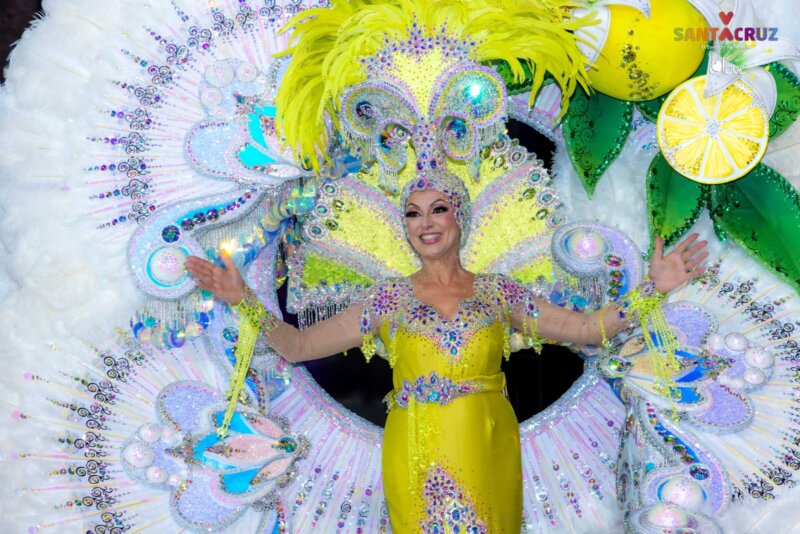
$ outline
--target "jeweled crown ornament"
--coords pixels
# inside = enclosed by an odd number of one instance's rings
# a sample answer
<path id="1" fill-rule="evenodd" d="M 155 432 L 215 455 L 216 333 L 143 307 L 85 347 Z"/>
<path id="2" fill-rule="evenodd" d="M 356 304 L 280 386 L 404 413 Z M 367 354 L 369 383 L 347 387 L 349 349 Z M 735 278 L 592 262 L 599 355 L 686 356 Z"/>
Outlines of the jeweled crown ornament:
<path id="1" fill-rule="evenodd" d="M 349 142 L 358 146 L 365 160 L 378 162 L 382 186 L 391 191 L 397 191 L 397 174 L 405 168 L 410 143 L 416 157 L 415 169 L 418 174 L 445 168 L 447 159 L 470 162 L 471 175 L 477 177 L 478 150 L 496 141 L 503 129 L 506 119 L 506 89 L 503 80 L 493 69 L 477 65 L 474 56 L 475 42 L 461 41 L 448 36 L 446 26 L 426 37 L 415 20 L 406 41 L 386 41 L 386 46 L 375 55 L 362 61 L 368 74 L 368 80 L 345 91 L 340 105 L 342 128 Z"/>
<path id="2" fill-rule="evenodd" d="M 285 55 L 292 56 L 277 96 L 277 126 L 295 156 L 318 170 L 324 162 L 322 151 L 331 135 L 341 135 L 347 143 L 359 149 L 364 162 L 374 161 L 381 186 L 393 195 L 419 172 L 439 169 L 443 166 L 463 180 L 476 175 L 481 149 L 498 140 L 506 119 L 506 85 L 493 66 L 505 63 L 518 83 L 532 77 L 532 100 L 548 75 L 560 86 L 564 107 L 577 84 L 586 85 L 586 59 L 578 48 L 575 30 L 591 21 L 567 16 L 579 4 L 568 2 L 502 0 L 488 4 L 456 0 L 449 2 L 424 2 L 420 0 L 333 2 L 330 8 L 312 9 L 292 20 L 285 30 L 293 32 Z M 325 128 L 326 117 L 332 122 L 332 131 Z"/>

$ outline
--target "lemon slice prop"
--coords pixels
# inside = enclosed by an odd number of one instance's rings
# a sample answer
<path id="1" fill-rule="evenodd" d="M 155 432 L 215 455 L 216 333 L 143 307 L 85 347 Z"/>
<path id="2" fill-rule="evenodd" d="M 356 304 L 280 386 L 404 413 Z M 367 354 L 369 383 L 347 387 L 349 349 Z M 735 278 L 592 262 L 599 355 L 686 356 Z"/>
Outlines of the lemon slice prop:
<path id="1" fill-rule="evenodd" d="M 769 133 L 769 116 L 762 100 L 751 86 L 739 79 L 717 95 L 709 98 L 703 98 L 706 76 L 699 76 L 682 84 L 672 91 L 662 106 L 657 119 L 657 139 L 663 155 L 675 171 L 696 182 L 713 185 L 733 181 L 745 175 L 757 165 L 766 151 Z"/>

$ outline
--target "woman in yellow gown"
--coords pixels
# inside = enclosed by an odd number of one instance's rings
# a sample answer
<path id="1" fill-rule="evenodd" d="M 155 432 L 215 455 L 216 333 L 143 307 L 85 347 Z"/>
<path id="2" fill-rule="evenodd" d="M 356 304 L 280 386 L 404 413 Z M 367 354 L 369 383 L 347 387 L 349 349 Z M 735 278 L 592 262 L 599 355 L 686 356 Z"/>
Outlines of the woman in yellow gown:
<path id="1" fill-rule="evenodd" d="M 368 357 L 375 353 L 375 335 L 379 335 L 393 369 L 393 390 L 387 397 L 390 411 L 385 430 L 383 450 L 384 488 L 394 532 L 519 532 L 522 519 L 522 480 L 518 425 L 513 411 L 505 396 L 505 379 L 499 368 L 502 356 L 510 354 L 509 337 L 512 329 L 520 331 L 532 346 L 541 337 L 574 344 L 599 344 L 625 326 L 627 319 L 614 306 L 589 314 L 570 312 L 539 299 L 522 286 L 502 275 L 468 273 L 461 265 L 459 254 L 465 222 L 471 210 L 465 186 L 456 176 L 436 171 L 411 182 L 402 195 L 408 240 L 421 260 L 422 269 L 408 278 L 389 279 L 368 290 L 361 300 L 340 314 L 301 331 L 277 319 L 256 299 L 226 255 L 224 269 L 193 256 L 185 264 L 200 287 L 239 307 L 246 322 L 265 335 L 266 342 L 291 362 L 316 359 L 360 346 Z M 664 258 L 659 243 L 643 293 L 667 292 L 700 272 L 702 242 L 692 245 L 693 235 Z"/>

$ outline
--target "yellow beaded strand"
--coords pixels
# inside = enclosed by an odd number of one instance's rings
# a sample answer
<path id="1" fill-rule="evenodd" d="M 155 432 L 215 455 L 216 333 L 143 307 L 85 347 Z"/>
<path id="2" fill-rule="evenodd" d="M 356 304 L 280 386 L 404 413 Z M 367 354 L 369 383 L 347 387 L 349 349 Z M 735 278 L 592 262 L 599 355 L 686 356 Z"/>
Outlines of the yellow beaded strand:
<path id="1" fill-rule="evenodd" d="M 604 349 L 608 349 L 610 344 L 607 334 L 605 326 L 604 318 L 606 309 L 602 307 L 598 312 L 598 324 L 601 337 L 601 344 Z"/>
<path id="2" fill-rule="evenodd" d="M 244 387 L 246 378 L 252 359 L 256 342 L 260 333 L 267 335 L 277 326 L 277 318 L 267 310 L 250 288 L 245 287 L 243 300 L 235 307 L 240 313 L 237 344 L 234 351 L 236 362 L 229 386 L 226 395 L 228 402 L 222 422 L 217 430 L 217 434 L 221 439 L 227 435 L 238 401 L 245 401 Z"/>
<path id="3" fill-rule="evenodd" d="M 629 295 L 630 307 L 638 317 L 646 346 L 653 362 L 655 377 L 654 389 L 666 398 L 680 399 L 680 393 L 672 376 L 673 372 L 677 371 L 681 368 L 674 352 L 679 348 L 679 344 L 667 320 L 662 308 L 661 303 L 665 297 L 656 291 L 653 282 L 646 280 Z"/>

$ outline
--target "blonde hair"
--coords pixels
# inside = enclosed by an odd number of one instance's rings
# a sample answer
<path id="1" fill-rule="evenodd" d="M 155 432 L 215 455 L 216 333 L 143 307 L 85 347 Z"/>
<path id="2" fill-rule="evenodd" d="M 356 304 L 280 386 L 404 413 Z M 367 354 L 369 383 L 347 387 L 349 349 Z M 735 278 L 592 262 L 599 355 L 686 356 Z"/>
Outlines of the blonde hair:
<path id="1" fill-rule="evenodd" d="M 367 74 L 362 62 L 393 42 L 406 40 L 414 21 L 428 36 L 443 31 L 451 37 L 460 39 L 473 48 L 474 59 L 479 63 L 507 62 L 516 83 L 524 82 L 527 70 L 532 76 L 531 104 L 548 74 L 561 88 L 563 110 L 578 83 L 587 89 L 586 59 L 579 49 L 575 30 L 592 21 L 586 18 L 570 19 L 570 11 L 579 5 L 568 0 L 553 2 L 546 0 L 498 0 L 491 2 L 460 0 L 437 1 L 425 0 L 334 1 L 332 7 L 310 9 L 295 16 L 282 31 L 292 33 L 287 50 L 280 54 L 292 56 L 275 99 L 278 112 L 277 125 L 286 142 L 299 161 L 308 163 L 317 171 L 320 167 L 319 154 L 326 154 L 325 116 L 329 114 L 336 128 L 340 97 L 345 89 L 366 80 Z"/>

